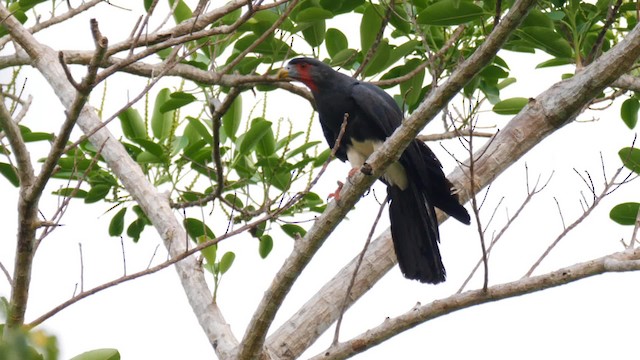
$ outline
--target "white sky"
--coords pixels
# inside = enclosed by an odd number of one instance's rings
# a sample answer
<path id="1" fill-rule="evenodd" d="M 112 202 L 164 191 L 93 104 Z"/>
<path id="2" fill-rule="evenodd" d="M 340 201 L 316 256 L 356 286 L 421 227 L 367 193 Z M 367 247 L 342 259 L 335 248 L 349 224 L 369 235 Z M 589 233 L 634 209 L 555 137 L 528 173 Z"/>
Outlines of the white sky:
<path id="1" fill-rule="evenodd" d="M 640 279 L 638 273 L 603 275 L 539 293 L 475 307 L 428 322 L 356 357 L 360 359 L 487 358 L 506 359 L 630 357 L 635 351 L 629 340 L 640 317 L 634 306 L 640 294 L 636 285 Z M 590 172 L 600 189 L 602 184 L 600 153 L 604 156 L 609 176 L 619 164 L 616 151 L 631 144 L 634 134 L 619 120 L 619 105 L 599 114 L 599 121 L 572 124 L 554 134 L 494 182 L 483 215 L 485 222 L 502 195 L 511 215 L 525 197 L 524 160 L 528 164 L 531 181 L 555 172 L 550 186 L 534 200 L 491 255 L 491 283 L 519 279 L 563 228 L 553 198 L 559 200 L 567 224 L 580 215 L 580 191 L 587 191 L 572 169 Z M 174 271 L 170 269 L 108 290 L 77 303 L 50 319 L 41 327 L 59 337 L 63 360 L 93 348 L 116 347 L 124 359 L 212 358 L 213 351 L 191 311 Z M 101 204 L 87 206 L 75 200 L 63 221 L 65 225 L 48 237 L 36 255 L 27 318 L 28 322 L 70 297 L 79 279 L 79 242 L 83 248 L 85 289 L 122 276 L 122 252 L 119 240 L 108 236 L 107 227 L 112 214 L 102 215 L 110 205 Z M 341 339 L 356 335 L 392 316 L 400 315 L 419 301 L 423 304 L 455 292 L 479 257 L 479 246 L 474 223 L 470 228 L 450 220 L 441 227 L 442 251 L 448 275 L 447 282 L 435 287 L 404 279 L 396 267 L 345 315 Z M 276 237 L 273 251 L 266 260 L 259 259 L 256 241 L 246 236 L 225 242 L 220 249 L 236 251 L 236 263 L 225 277 L 218 295 L 220 306 L 237 337 L 241 338 L 252 312 L 292 245 L 289 237 Z M 378 205 L 371 194 L 363 199 L 323 246 L 297 283 L 276 319 L 274 330 L 360 250 Z M 608 219 L 608 210 L 617 203 L 637 200 L 638 185 L 635 181 L 612 195 L 542 263 L 537 274 L 621 250 L 620 238 L 629 239 L 632 228 L 618 226 Z M 535 64 L 547 58 L 503 52 L 519 82 L 508 89 L 508 96 L 534 97 L 559 79 L 563 69 L 534 70 Z M 55 131 L 65 116 L 51 89 L 31 70 L 25 92 L 35 97 L 26 124 L 34 130 Z M 87 16 L 36 35 L 38 39 L 59 49 L 92 49 Z M 5 231 L 0 246 L 0 261 L 12 270 L 15 245 L 17 191 L 2 180 L 0 190 L 7 205 L 0 210 Z M 140 11 L 129 12 L 104 5 L 88 14 L 98 19 L 103 34 L 113 43 L 125 38 Z M 305 123 L 311 110 L 306 101 L 293 95 L 282 92 L 269 96 L 270 115 Z M 149 228 L 137 245 L 124 239 L 128 274 L 145 268 L 161 239 Z M 122 76 L 109 82 L 107 108 L 115 110 L 144 86 L 144 79 Z M 349 166 L 335 162 L 316 190 L 323 197 L 335 188 L 335 180 L 344 178 Z M 313 356 L 327 347 L 333 335 L 333 328 L 305 354 Z M 502 127 L 510 118 L 484 112 L 482 121 Z M 437 144 L 430 144 L 450 172 L 455 164 Z M 57 199 L 45 196 L 41 205 L 45 215 L 54 212 Z M 504 206 L 491 227 L 497 231 L 505 223 Z M 9 285 L 0 278 L 0 296 L 9 296 Z M 457 141 L 443 143 L 449 150 L 460 151 Z M 161 245 L 154 261 L 166 258 L 166 252 Z M 0 72 L 0 82 L 5 83 L 10 75 L 7 70 Z M 438 132 L 440 127 L 437 120 L 425 131 Z M 252 93 L 244 93 L 244 104 L 253 103 Z M 314 124 L 315 139 L 322 140 L 318 124 Z M 32 151 L 34 158 L 44 154 L 42 147 Z M 378 232 L 389 226 L 384 216 Z M 53 190 L 62 184 L 55 182 L 48 187 Z M 592 115 L 581 115 L 580 120 L 590 120 Z M 221 226 L 211 219 L 209 226 Z M 383 186 L 374 186 L 382 194 Z"/>

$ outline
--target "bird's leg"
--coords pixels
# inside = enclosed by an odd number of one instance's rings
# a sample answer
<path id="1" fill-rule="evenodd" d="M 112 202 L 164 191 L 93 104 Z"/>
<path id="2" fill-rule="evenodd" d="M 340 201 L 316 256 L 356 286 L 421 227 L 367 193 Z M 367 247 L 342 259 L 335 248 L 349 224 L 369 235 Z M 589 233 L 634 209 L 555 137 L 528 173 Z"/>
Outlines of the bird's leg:
<path id="1" fill-rule="evenodd" d="M 328 195 L 328 199 L 334 198 L 337 201 L 341 200 L 340 199 L 340 193 L 344 185 L 344 183 L 340 181 L 337 181 L 338 186 L 336 190 Z"/>
<path id="2" fill-rule="evenodd" d="M 351 182 L 351 178 L 357 174 L 359 170 L 366 175 L 371 175 L 372 169 L 370 165 L 365 163 L 360 167 L 354 167 L 349 171 L 347 176 L 347 180 Z M 328 199 L 334 198 L 336 201 L 340 201 L 340 193 L 344 185 L 344 183 L 340 181 L 337 181 L 338 186 L 336 190 L 328 195 Z"/>

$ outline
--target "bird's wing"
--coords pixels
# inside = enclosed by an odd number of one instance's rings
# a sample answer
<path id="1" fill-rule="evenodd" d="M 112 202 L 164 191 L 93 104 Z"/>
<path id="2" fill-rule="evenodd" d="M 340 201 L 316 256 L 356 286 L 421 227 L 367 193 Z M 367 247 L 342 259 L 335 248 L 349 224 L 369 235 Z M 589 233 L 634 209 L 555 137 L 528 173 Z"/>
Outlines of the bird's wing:
<path id="1" fill-rule="evenodd" d="M 371 84 L 362 82 L 358 82 L 352 86 L 351 96 L 363 114 L 367 119 L 368 125 L 384 135 L 383 140 L 392 134 L 401 123 L 403 115 L 400 109 L 393 98 L 383 90 Z"/>

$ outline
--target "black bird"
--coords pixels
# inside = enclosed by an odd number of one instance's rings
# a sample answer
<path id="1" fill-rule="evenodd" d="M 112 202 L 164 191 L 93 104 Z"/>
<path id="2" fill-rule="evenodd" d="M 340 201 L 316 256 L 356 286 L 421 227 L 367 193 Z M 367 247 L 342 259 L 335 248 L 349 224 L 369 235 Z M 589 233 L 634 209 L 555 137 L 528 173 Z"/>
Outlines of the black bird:
<path id="1" fill-rule="evenodd" d="M 391 165 L 380 180 L 386 184 L 390 203 L 389 210 L 393 242 L 400 269 L 406 278 L 434 284 L 445 281 L 446 275 L 438 246 L 439 238 L 438 225 L 434 205 L 464 224 L 470 224 L 470 216 L 454 194 L 452 185 L 446 178 L 442 170 L 442 165 L 427 145 L 419 140 L 414 140 L 403 153 L 398 161 Z M 302 82 L 312 91 L 325 138 L 330 147 L 334 148 L 344 117 L 348 113 L 348 122 L 336 155 L 342 161 L 348 160 L 354 169 L 360 169 L 367 159 L 401 123 L 404 115 L 393 98 L 380 88 L 370 83 L 363 82 L 336 71 L 326 64 L 314 58 L 295 58 L 279 74 L 280 79 L 288 77 Z"/>

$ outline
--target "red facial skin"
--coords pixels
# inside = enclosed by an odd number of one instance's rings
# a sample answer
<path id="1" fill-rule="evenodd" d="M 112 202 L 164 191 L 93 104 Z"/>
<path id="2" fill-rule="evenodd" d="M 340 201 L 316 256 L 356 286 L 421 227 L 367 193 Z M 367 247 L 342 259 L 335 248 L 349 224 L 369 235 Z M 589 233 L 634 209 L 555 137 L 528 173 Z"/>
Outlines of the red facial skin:
<path id="1" fill-rule="evenodd" d="M 296 79 L 302 82 L 313 91 L 316 92 L 318 91 L 317 85 L 314 82 L 312 76 L 310 72 L 310 66 L 304 63 L 300 63 L 295 65 L 296 71 L 297 71 L 297 75 Z"/>

